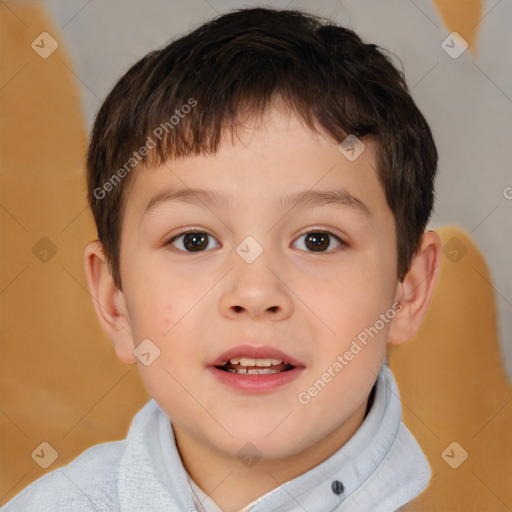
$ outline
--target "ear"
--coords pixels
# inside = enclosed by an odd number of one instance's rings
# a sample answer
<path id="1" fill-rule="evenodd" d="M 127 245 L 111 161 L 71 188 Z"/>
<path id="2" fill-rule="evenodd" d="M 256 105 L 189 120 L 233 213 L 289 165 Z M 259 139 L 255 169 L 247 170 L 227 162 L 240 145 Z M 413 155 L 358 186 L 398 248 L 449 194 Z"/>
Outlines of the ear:
<path id="1" fill-rule="evenodd" d="M 426 231 L 422 236 L 419 250 L 414 256 L 409 270 L 402 282 L 398 282 L 395 301 L 401 303 L 401 308 L 397 309 L 397 313 L 392 321 L 388 335 L 388 342 L 392 344 L 403 344 L 413 339 L 417 333 L 430 304 L 439 274 L 442 251 L 442 242 L 438 234 L 434 231 Z"/>
<path id="2" fill-rule="evenodd" d="M 109 269 L 102 243 L 97 240 L 87 245 L 84 255 L 84 267 L 87 283 L 95 310 L 96 314 L 103 329 L 113 343 L 118 357 L 123 362 L 129 364 L 136 362 L 134 354 L 134 347 L 129 317 L 123 292 L 116 287 Z"/>

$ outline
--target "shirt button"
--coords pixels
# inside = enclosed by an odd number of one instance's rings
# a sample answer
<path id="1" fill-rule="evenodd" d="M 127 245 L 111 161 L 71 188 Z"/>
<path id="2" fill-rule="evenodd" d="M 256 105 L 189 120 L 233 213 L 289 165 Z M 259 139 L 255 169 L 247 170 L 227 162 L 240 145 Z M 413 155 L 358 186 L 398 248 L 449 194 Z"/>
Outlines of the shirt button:
<path id="1" fill-rule="evenodd" d="M 331 485 L 331 488 L 334 494 L 339 495 L 343 493 L 344 491 L 344 487 L 341 481 L 337 480 L 334 480 Z"/>

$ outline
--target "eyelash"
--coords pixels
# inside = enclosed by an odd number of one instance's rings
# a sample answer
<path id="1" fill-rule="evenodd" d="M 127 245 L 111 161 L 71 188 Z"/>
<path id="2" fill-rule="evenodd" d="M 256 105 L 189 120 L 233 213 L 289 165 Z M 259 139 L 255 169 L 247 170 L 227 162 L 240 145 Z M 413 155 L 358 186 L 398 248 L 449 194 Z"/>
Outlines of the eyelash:
<path id="1" fill-rule="evenodd" d="M 296 240 L 307 234 L 314 233 L 326 234 L 336 239 L 340 244 L 337 248 L 326 251 L 305 251 L 314 254 L 316 252 L 320 254 L 328 254 L 333 252 L 340 247 L 344 248 L 349 247 L 347 243 L 339 237 L 333 233 L 327 230 L 311 228 L 306 229 L 308 230 L 301 231 L 299 235 Z M 199 228 L 194 227 L 183 231 L 175 235 L 167 241 L 164 245 L 167 246 L 171 246 L 176 240 L 185 235 L 190 233 L 199 234 L 204 234 L 209 237 L 214 238 L 213 236 Z M 172 247 L 172 249 L 182 253 L 194 254 L 197 253 L 206 252 L 208 249 L 201 251 L 188 251 L 179 249 Z"/>

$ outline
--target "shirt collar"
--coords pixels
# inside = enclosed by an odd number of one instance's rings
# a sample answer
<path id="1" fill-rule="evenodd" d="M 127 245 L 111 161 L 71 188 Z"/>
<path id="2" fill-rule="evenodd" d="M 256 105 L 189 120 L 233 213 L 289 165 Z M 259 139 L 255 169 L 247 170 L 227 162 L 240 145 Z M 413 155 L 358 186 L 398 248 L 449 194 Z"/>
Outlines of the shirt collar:
<path id="1" fill-rule="evenodd" d="M 376 381 L 374 401 L 372 407 L 358 430 L 338 451 L 317 466 L 260 497 L 243 510 L 254 512 L 272 511 L 285 512 L 304 510 L 314 512 L 351 511 L 393 511 L 416 497 L 428 484 L 431 474 L 429 465 L 421 449 L 412 435 L 401 421 L 401 406 L 397 386 L 386 360 L 382 366 Z M 122 511 L 124 502 L 127 510 L 139 509 L 144 510 L 172 510 L 172 504 L 180 511 L 195 511 L 196 505 L 188 475 L 181 461 L 169 419 L 154 400 L 150 400 L 134 419 L 127 440 L 127 447 L 121 463 L 119 482 L 119 495 Z M 202 501 L 205 494 L 195 485 L 196 492 Z"/>

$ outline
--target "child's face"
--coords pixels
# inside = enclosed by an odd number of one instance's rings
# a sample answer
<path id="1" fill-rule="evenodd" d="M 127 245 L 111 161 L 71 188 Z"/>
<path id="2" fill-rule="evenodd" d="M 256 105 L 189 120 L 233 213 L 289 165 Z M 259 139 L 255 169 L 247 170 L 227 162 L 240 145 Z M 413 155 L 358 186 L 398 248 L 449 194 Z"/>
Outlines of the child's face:
<path id="1" fill-rule="evenodd" d="M 233 456 L 250 441 L 265 458 L 280 458 L 299 453 L 328 437 L 335 443 L 352 435 L 363 419 L 368 396 L 383 361 L 390 322 L 400 285 L 396 277 L 397 261 L 395 223 L 376 173 L 373 146 L 367 143 L 365 152 L 351 162 L 332 141 L 312 133 L 296 118 L 275 109 L 259 130 L 241 130 L 234 144 L 224 141 L 216 155 L 188 157 L 157 168 L 142 170 L 134 178 L 123 221 L 121 264 L 123 289 L 118 302 L 127 315 L 131 335 L 116 341 L 116 350 L 126 362 L 136 361 L 130 354 L 144 339 L 152 340 L 144 351 L 151 360 L 159 349 L 160 355 L 149 366 L 137 363 L 149 392 L 172 419 L 180 443 L 191 438 L 212 450 Z M 226 378 L 245 384 L 250 379 L 275 383 L 275 375 L 245 376 L 223 372 L 209 366 L 224 353 L 240 344 L 274 347 L 303 366 L 281 374 L 284 382 L 267 390 L 244 389 L 226 384 Z M 297 207 L 280 206 L 281 198 L 302 191 L 313 193 L 343 190 L 365 206 L 308 201 Z M 152 198 L 171 190 L 208 189 L 217 195 L 232 195 L 230 204 L 203 203 L 198 195 L 187 196 L 187 200 L 156 201 L 145 211 Z M 189 227 L 197 236 L 178 238 L 171 244 L 167 242 Z M 356 339 L 369 328 L 374 328 L 365 345 Z M 334 234 L 329 237 L 316 234 L 324 230 Z"/>

